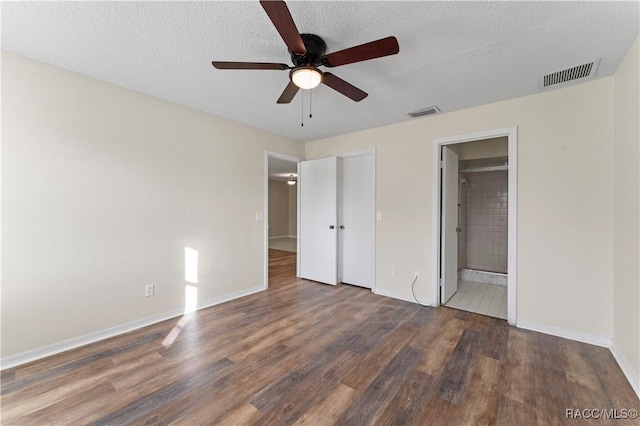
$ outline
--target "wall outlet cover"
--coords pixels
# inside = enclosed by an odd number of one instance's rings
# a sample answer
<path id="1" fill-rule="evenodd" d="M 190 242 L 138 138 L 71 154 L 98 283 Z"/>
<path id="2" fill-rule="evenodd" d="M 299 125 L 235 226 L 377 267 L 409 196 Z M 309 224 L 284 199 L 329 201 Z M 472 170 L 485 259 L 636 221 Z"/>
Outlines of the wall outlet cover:
<path id="1" fill-rule="evenodd" d="M 154 285 L 152 284 L 145 286 L 145 297 L 150 297 L 154 295 Z"/>

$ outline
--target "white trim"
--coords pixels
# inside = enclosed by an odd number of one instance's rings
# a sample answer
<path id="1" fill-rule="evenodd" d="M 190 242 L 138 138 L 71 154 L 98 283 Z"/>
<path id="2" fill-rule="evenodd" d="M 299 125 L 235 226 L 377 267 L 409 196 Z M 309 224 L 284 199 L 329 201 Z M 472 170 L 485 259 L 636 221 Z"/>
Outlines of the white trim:
<path id="1" fill-rule="evenodd" d="M 412 296 L 409 296 L 399 293 L 384 289 L 378 289 L 375 291 L 373 291 L 374 294 L 386 297 L 388 297 L 409 302 L 416 304 L 419 304 Z M 421 305 L 426 306 L 432 306 L 427 303 L 420 302 Z"/>
<path id="2" fill-rule="evenodd" d="M 376 152 L 375 148 L 369 148 L 371 149 L 366 149 L 362 150 L 349 152 L 345 153 L 341 153 L 336 155 L 337 158 L 351 158 L 372 155 L 375 157 L 375 152 Z"/>
<path id="3" fill-rule="evenodd" d="M 439 301 L 440 229 L 440 186 L 441 182 L 440 169 L 440 152 L 442 146 L 459 143 L 476 141 L 504 136 L 508 136 L 508 155 L 509 159 L 508 180 L 508 193 L 509 197 L 508 210 L 508 303 L 507 314 L 509 324 L 515 325 L 517 320 L 516 310 L 517 306 L 516 288 L 517 276 L 517 162 L 517 127 L 510 127 L 497 129 L 461 135 L 433 139 L 432 156 L 432 262 L 431 287 L 431 306 L 439 306 Z"/>
<path id="4" fill-rule="evenodd" d="M 599 336 L 574 331 L 552 326 L 541 324 L 525 321 L 518 321 L 516 327 L 524 329 L 534 331 L 567 339 L 590 344 L 602 347 L 610 348 L 612 343 L 611 339 Z"/>
<path id="5" fill-rule="evenodd" d="M 509 163 L 508 178 L 508 244 L 507 287 L 507 319 L 509 324 L 514 325 L 518 322 L 516 313 L 517 305 L 517 210 L 518 201 L 517 196 L 518 159 L 517 128 L 511 127 L 508 133 L 508 159 Z"/>
<path id="6" fill-rule="evenodd" d="M 371 152 L 373 164 L 373 174 L 372 178 L 373 184 L 373 199 L 374 211 L 372 212 L 373 216 L 374 224 L 374 238 L 373 257 L 374 261 L 373 266 L 372 287 L 372 291 L 376 291 L 376 267 L 377 263 L 376 250 L 376 246 L 375 242 L 377 241 L 376 235 L 378 223 L 376 219 L 377 206 L 376 199 L 377 188 L 376 184 L 377 180 L 377 170 L 376 166 L 377 160 L 376 153 L 376 149 L 372 147 Z"/>
<path id="7" fill-rule="evenodd" d="M 628 381 L 640 400 L 640 373 L 634 370 L 634 369 L 618 348 L 614 341 L 609 348 L 611 352 Z"/>
<path id="8" fill-rule="evenodd" d="M 291 238 L 295 238 L 288 235 L 283 235 L 279 236 L 271 236 L 267 238 L 270 240 L 276 239 Z"/>
<path id="9" fill-rule="evenodd" d="M 5 357 L 0 360 L 0 370 L 11 368 L 80 347 L 136 330 L 174 318 L 178 317 L 185 314 L 184 309 L 176 309 L 171 311 L 130 322 L 105 329 L 58 342 L 13 355 Z M 263 286 L 261 285 L 203 301 L 198 304 L 198 310 L 203 309 L 226 302 L 259 292 L 264 290 Z"/>
<path id="10" fill-rule="evenodd" d="M 432 259 L 431 264 L 432 268 L 431 275 L 431 301 L 430 305 L 435 307 L 439 306 L 440 299 L 439 295 L 440 277 L 440 229 L 441 225 L 440 216 L 440 195 L 441 175 L 440 171 L 441 167 L 441 158 L 440 153 L 442 144 L 434 140 L 432 148 L 432 201 L 431 205 L 432 215 L 432 230 L 431 234 L 432 248 Z"/>
<path id="11" fill-rule="evenodd" d="M 299 200 L 299 163 L 304 160 L 298 157 L 271 151 L 265 149 L 264 166 L 264 196 L 263 215 L 264 219 L 263 226 L 263 289 L 268 289 L 268 258 L 269 240 L 270 238 L 268 234 L 268 208 L 269 204 L 268 197 L 269 173 L 269 157 L 298 163 L 297 167 L 298 181 L 297 187 L 298 195 L 297 199 Z M 298 220 L 297 222 L 299 227 L 299 201 L 298 204 Z M 299 265 L 299 256 L 298 254 L 296 264 Z M 299 241 L 298 243 L 297 251 L 299 254 Z"/>
<path id="12" fill-rule="evenodd" d="M 296 198 L 297 203 L 296 208 L 296 212 L 297 218 L 296 222 L 297 230 L 296 228 L 297 235 L 300 235 L 301 227 L 301 183 L 301 162 L 298 162 L 296 167 L 297 171 L 297 178 L 298 182 L 296 190 L 297 191 Z M 300 279 L 301 250 L 301 239 L 296 236 L 296 277 Z"/>

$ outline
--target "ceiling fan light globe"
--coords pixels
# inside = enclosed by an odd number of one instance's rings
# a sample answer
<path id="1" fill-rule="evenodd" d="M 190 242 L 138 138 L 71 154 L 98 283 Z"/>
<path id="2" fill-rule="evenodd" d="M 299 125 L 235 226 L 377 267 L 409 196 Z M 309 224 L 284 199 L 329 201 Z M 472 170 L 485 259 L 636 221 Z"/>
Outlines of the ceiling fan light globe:
<path id="1" fill-rule="evenodd" d="M 295 85 L 302 89 L 312 89 L 318 86 L 322 81 L 322 74 L 317 68 L 313 67 L 302 67 L 296 69 L 292 71 L 291 75 L 291 79 Z"/>

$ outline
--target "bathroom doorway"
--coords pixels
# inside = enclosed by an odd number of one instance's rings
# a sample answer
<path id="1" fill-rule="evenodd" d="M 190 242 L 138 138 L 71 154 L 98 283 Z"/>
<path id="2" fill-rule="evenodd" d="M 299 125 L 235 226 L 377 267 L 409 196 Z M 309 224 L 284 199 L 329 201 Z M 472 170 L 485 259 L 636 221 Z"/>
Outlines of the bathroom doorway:
<path id="1" fill-rule="evenodd" d="M 508 320 L 510 324 L 515 324 L 515 247 L 516 175 L 515 152 L 517 145 L 515 128 L 480 134 L 434 140 L 434 152 L 437 162 L 434 212 L 434 230 L 438 236 L 434 259 L 434 305 L 442 304 L 454 308 Z"/>
<path id="2" fill-rule="evenodd" d="M 507 276 L 508 222 L 508 156 L 507 137 L 477 142 L 469 142 L 449 146 L 458 152 L 458 228 L 457 232 L 458 244 L 457 292 L 447 300 L 441 300 L 447 306 L 507 320 Z M 472 143 L 477 144 L 476 158 L 469 158 L 464 155 Z M 480 156 L 492 155 L 497 153 L 505 156 L 480 158 Z"/>

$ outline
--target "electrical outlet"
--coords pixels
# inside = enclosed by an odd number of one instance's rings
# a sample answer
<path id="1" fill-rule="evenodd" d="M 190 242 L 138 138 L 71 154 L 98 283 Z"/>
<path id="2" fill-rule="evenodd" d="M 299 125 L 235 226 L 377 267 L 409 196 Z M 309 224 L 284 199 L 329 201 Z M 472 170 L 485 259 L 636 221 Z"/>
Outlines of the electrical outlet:
<path id="1" fill-rule="evenodd" d="M 414 278 L 415 280 L 419 280 L 419 272 L 415 271 L 417 272 L 414 272 Z"/>
<path id="2" fill-rule="evenodd" d="M 391 272 L 392 276 L 395 277 L 397 276 L 397 269 L 396 267 L 392 267 Z"/>
<path id="3" fill-rule="evenodd" d="M 145 286 L 145 297 L 150 297 L 154 295 L 154 285 L 152 284 Z"/>

